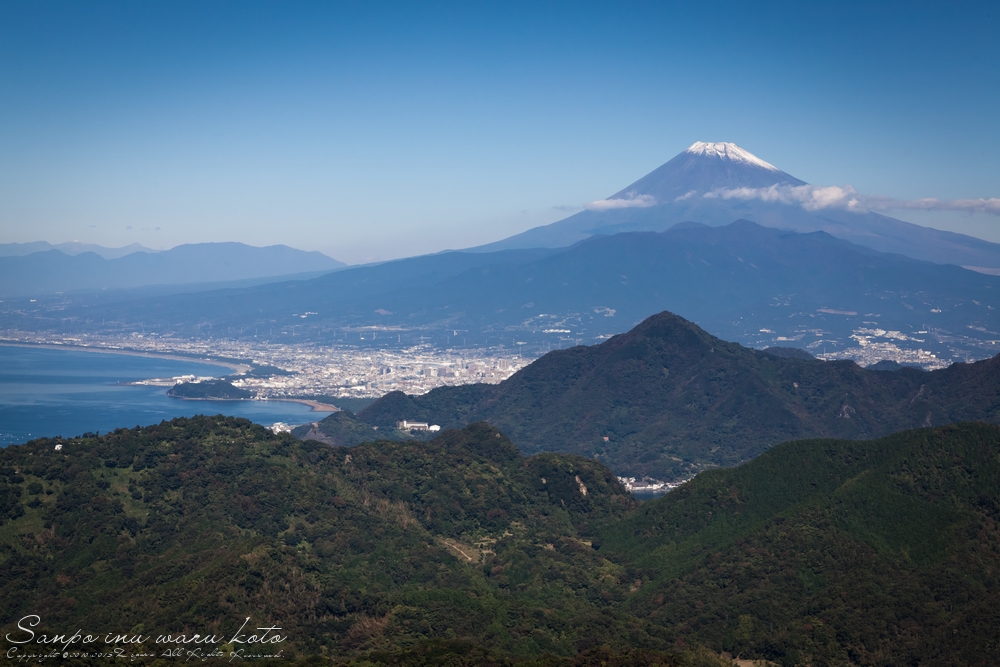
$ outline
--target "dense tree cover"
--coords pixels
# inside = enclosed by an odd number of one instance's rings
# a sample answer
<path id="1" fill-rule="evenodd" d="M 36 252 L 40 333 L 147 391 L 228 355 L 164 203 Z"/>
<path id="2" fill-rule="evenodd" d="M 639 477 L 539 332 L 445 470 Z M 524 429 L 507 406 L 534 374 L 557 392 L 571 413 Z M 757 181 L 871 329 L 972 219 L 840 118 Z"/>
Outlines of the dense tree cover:
<path id="1" fill-rule="evenodd" d="M 373 651 L 361 657 L 340 662 L 337 667 L 588 667 L 731 667 L 732 662 L 722 658 L 703 647 L 666 652 L 646 649 L 614 649 L 604 646 L 587 649 L 572 657 L 561 657 L 550 654 L 528 658 L 519 658 L 502 655 L 471 642 L 459 640 L 428 640 L 408 649 L 397 651 Z"/>
<path id="2" fill-rule="evenodd" d="M 167 395 L 175 397 L 190 399 L 218 399 L 227 400 L 252 398 L 252 392 L 236 387 L 228 380 L 208 380 L 199 382 L 187 382 L 179 383 L 167 391 Z"/>
<path id="3" fill-rule="evenodd" d="M 591 547 L 593 529 L 627 512 L 634 502 L 604 465 L 577 457 L 546 455 L 526 460 L 500 432 L 483 424 L 444 434 L 429 444 L 380 442 L 344 450 L 276 435 L 245 420 L 223 417 L 180 419 L 150 427 L 73 440 L 39 440 L 0 451 L 0 492 L 5 511 L 0 533 L 0 623 L 7 633 L 24 614 L 40 614 L 47 629 L 83 626 L 104 632 L 232 632 L 247 614 L 259 625 L 281 625 L 296 653 L 348 656 L 371 650 L 398 651 L 428 639 L 470 638 L 484 649 L 512 656 L 571 656 L 593 646 L 671 648 L 645 631 L 646 623 L 618 609 L 633 578 L 628 568 L 611 562 Z"/>
<path id="4" fill-rule="evenodd" d="M 317 422 L 309 422 L 291 430 L 292 435 L 301 440 L 313 439 L 331 445 L 341 447 L 350 447 L 375 440 L 391 440 L 398 441 L 429 440 L 436 434 L 428 431 L 400 431 L 393 426 L 384 428 L 375 427 L 360 420 L 348 409 L 342 409 Z"/>
<path id="5" fill-rule="evenodd" d="M 403 434 L 394 429 L 382 429 L 381 433 L 368 424 L 357 420 L 352 412 L 347 409 L 332 413 L 327 417 L 317 422 L 312 422 L 301 425 L 292 430 L 292 436 L 302 440 L 310 439 L 320 441 L 330 445 L 341 447 L 351 447 L 369 441 L 377 439 L 397 440 L 405 438 Z"/>
<path id="6" fill-rule="evenodd" d="M 964 424 L 913 431 L 872 441 L 816 440 L 783 444 L 740 468 L 707 472 L 661 499 L 638 505 L 600 462 L 570 455 L 541 454 L 525 458 L 501 432 L 481 422 L 427 441 L 376 442 L 343 449 L 272 433 L 245 420 L 218 416 L 175 420 L 158 425 L 69 440 L 44 439 L 0 451 L 0 629 L 7 634 L 26 613 L 42 616 L 41 631 L 232 633 L 248 615 L 256 626 L 278 625 L 289 638 L 284 656 L 318 656 L 345 665 L 712 665 L 721 650 L 790 665 L 988 665 L 1000 645 L 1000 428 L 984 424 Z"/>
<path id="7" fill-rule="evenodd" d="M 804 349 L 794 347 L 774 346 L 760 350 L 770 355 L 785 358 L 789 358 L 807 360 L 813 360 L 816 358 Z"/>
<path id="8" fill-rule="evenodd" d="M 649 318 L 634 329 L 598 345 L 551 352 L 499 385 L 473 385 L 439 388 L 419 397 L 392 392 L 357 414 L 360 420 L 385 429 L 401 419 L 428 421 L 452 428 L 483 419 L 503 430 L 524 452 L 548 451 L 571 452 L 600 459 L 621 473 L 673 479 L 709 465 L 730 466 L 751 458 L 782 441 L 812 437 L 873 438 L 909 428 L 975 420 L 1000 422 L 1000 356 L 973 364 L 954 364 L 946 369 L 928 373 L 906 368 L 890 373 L 866 370 L 849 361 L 833 362 L 779 357 L 722 341 L 680 317 L 666 312 Z"/>
<path id="9" fill-rule="evenodd" d="M 649 575 L 651 582 L 628 601 L 628 608 L 674 635 L 704 642 L 714 647 L 769 658 L 785 664 L 840 665 L 994 665 L 1000 645 L 1000 428 L 983 424 L 962 424 L 908 432 L 868 442 L 820 440 L 782 444 L 741 468 L 705 472 L 661 501 L 648 503 L 603 533 L 602 553 L 614 552 Z"/>

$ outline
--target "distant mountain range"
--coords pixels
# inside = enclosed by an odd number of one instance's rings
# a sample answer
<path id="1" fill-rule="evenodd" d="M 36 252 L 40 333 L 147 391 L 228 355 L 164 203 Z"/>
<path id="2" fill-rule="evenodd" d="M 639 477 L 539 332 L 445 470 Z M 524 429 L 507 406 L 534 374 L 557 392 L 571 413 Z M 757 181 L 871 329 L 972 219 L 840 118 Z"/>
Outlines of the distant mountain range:
<path id="1" fill-rule="evenodd" d="M 814 353 L 831 352 L 858 345 L 855 332 L 866 329 L 875 340 L 932 351 L 944 360 L 982 358 L 994 354 L 1000 326 L 1000 278 L 871 250 L 818 232 L 806 234 L 776 230 L 741 220 L 720 228 L 688 223 L 662 233 L 638 232 L 593 237 L 565 249 L 512 250 L 489 253 L 451 252 L 338 271 L 314 279 L 200 293 L 165 295 L 110 304 L 90 303 L 76 307 L 59 302 L 59 326 L 87 328 L 111 321 L 113 326 L 177 332 L 242 329 L 281 339 L 294 333 L 298 340 L 338 340 L 358 343 L 365 331 L 391 337 L 404 345 L 426 340 L 443 345 L 518 345 L 541 351 L 596 341 L 629 329 L 653 313 L 668 309 L 694 321 L 717 336 L 756 347 L 797 345 Z M 23 320 L 23 327 L 51 326 L 50 321 Z M 22 303 L 16 307 L 29 316 L 32 311 Z"/>
<path id="2" fill-rule="evenodd" d="M 77 241 L 55 244 L 42 241 L 37 242 L 17 243 L 10 243 L 0 244 L 0 257 L 21 256 L 52 250 L 57 250 L 67 255 L 76 255 L 88 252 L 93 253 L 105 259 L 114 259 L 137 252 L 153 253 L 159 252 L 136 243 L 117 248 L 109 248 L 95 244 L 90 244 Z"/>
<path id="3" fill-rule="evenodd" d="M 862 201 L 852 207 L 849 198 L 829 202 L 826 194 L 731 143 L 697 142 L 662 166 L 603 201 L 565 219 L 472 250 L 481 251 L 535 247 L 565 247 L 595 235 L 635 231 L 663 231 L 680 222 L 697 222 L 713 226 L 727 225 L 741 218 L 764 226 L 803 232 L 823 231 L 831 235 L 881 252 L 896 253 L 927 261 L 971 267 L 1000 269 L 1000 245 L 965 235 L 928 228 L 865 210 Z"/>
<path id="4" fill-rule="evenodd" d="M 25 254 L 0 255 L 0 296 L 7 298 L 93 290 L 118 290 L 145 286 L 232 281 L 339 269 L 347 265 L 320 253 L 301 251 L 282 245 L 256 247 L 238 243 L 204 243 L 181 245 L 166 251 L 154 252 L 143 249 L 120 256 L 103 257 L 92 251 L 74 247 L 69 255 L 60 248 Z"/>
<path id="5" fill-rule="evenodd" d="M 596 666 L 733 667 L 720 652 L 779 665 L 988 665 L 1000 639 L 1000 428 L 984 424 L 963 424 L 905 432 L 875 441 L 816 440 L 785 443 L 738 469 L 708 471 L 662 498 L 637 504 L 604 464 L 574 456 L 546 454 L 524 457 L 500 431 L 481 423 L 422 442 L 374 442 L 346 449 L 293 440 L 242 420 L 220 416 L 175 420 L 148 427 L 66 439 L 44 439 L 0 449 L 0 651 L 13 658 L 38 649 L 17 626 L 26 615 L 38 615 L 37 633 L 125 633 L 147 637 L 146 650 L 161 654 L 155 635 L 202 632 L 219 638 L 181 647 L 205 655 L 224 645 L 249 615 L 255 627 L 281 627 L 281 664 L 365 666 Z"/>
<path id="6" fill-rule="evenodd" d="M 907 368 L 889 372 L 866 370 L 851 362 L 826 362 L 774 356 L 721 340 L 672 313 L 661 313 L 600 345 L 550 352 L 498 385 L 470 385 L 438 388 L 418 397 L 392 391 L 357 414 L 357 419 L 380 429 L 392 429 L 399 420 L 421 421 L 454 428 L 485 420 L 503 430 L 523 452 L 557 451 L 597 458 L 621 474 L 674 479 L 711 465 L 730 466 L 750 459 L 781 441 L 810 437 L 871 438 L 910 428 L 974 420 L 1000 423 L 1000 356 L 973 364 L 957 364 L 932 373 Z"/>

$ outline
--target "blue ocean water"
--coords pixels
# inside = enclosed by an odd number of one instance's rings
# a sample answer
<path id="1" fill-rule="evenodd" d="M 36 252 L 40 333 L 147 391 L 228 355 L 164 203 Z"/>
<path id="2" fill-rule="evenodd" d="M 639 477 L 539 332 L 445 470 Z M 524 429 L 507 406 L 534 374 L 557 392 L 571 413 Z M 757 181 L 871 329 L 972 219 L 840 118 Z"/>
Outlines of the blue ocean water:
<path id="1" fill-rule="evenodd" d="M 166 396 L 166 387 L 122 386 L 117 383 L 157 377 L 171 377 L 188 374 L 203 376 L 222 376 L 230 371 L 220 366 L 186 361 L 127 355 L 26 347 L 0 346 L 0 446 L 25 442 L 36 437 L 75 436 L 87 432 L 105 432 L 120 427 L 144 426 L 181 416 L 222 414 L 243 417 L 266 426 L 279 421 L 296 425 L 321 418 L 326 414 L 312 412 L 309 407 L 298 403 L 262 401 L 186 401 Z"/>

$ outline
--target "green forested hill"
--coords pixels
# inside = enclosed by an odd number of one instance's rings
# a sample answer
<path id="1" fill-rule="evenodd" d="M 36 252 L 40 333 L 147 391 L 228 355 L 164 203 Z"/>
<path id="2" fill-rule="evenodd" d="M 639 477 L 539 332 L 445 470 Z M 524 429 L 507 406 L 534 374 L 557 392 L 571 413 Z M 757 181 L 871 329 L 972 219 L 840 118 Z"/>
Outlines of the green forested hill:
<path id="1" fill-rule="evenodd" d="M 983 424 L 963 424 L 908 432 L 869 442 L 819 440 L 781 444 L 739 469 L 708 471 L 660 501 L 647 503 L 605 532 L 601 553 L 612 552 L 650 577 L 649 583 L 626 603 L 629 610 L 674 635 L 790 664 L 837 665 L 991 665 L 1000 649 L 1000 428 Z"/>
<path id="2" fill-rule="evenodd" d="M 295 427 L 290 433 L 295 437 L 302 440 L 314 439 L 333 446 L 344 447 L 351 447 L 377 438 L 391 440 L 403 440 L 408 439 L 405 434 L 394 429 L 383 429 L 379 432 L 366 423 L 359 421 L 350 410 L 343 410 L 333 413 L 318 422 L 311 422 Z"/>
<path id="3" fill-rule="evenodd" d="M 633 579 L 627 567 L 609 561 L 590 546 L 595 530 L 629 510 L 634 502 L 603 465 L 576 457 L 545 455 L 525 459 L 501 433 L 483 424 L 444 434 L 430 443 L 375 443 L 344 450 L 275 435 L 242 419 L 200 417 L 69 441 L 41 440 L 0 450 L 0 600 L 0 623 L 7 633 L 22 616 L 37 613 L 52 630 L 81 626 L 99 631 L 233 632 L 247 614 L 262 626 L 281 625 L 295 652 L 349 655 L 373 649 L 397 650 L 427 639 L 467 638 L 504 656 L 573 655 L 592 646 L 668 648 L 645 630 L 646 623 L 618 609 Z"/>
<path id="4" fill-rule="evenodd" d="M 201 400 L 208 400 L 215 399 L 222 400 L 245 399 L 252 398 L 253 394 L 249 391 L 235 386 L 227 380 L 207 380 L 199 382 L 187 382 L 179 383 L 167 391 L 167 395 L 179 398 Z"/>
<path id="5" fill-rule="evenodd" d="M 1000 356 L 973 364 L 958 364 L 929 373 L 907 368 L 891 373 L 865 370 L 852 362 L 829 362 L 778 357 L 717 339 L 687 320 L 667 312 L 648 318 L 633 330 L 592 347 L 577 347 L 547 354 L 501 384 L 439 388 L 419 397 L 393 392 L 357 414 L 360 420 L 385 428 L 401 419 L 422 420 L 453 428 L 484 419 L 502 430 L 525 452 L 558 451 L 597 457 L 619 472 L 673 479 L 708 465 L 735 465 L 783 441 L 810 437 L 873 438 L 906 429 L 970 420 L 1000 421 Z"/>
<path id="6" fill-rule="evenodd" d="M 246 421 L 223 417 L 179 419 L 156 426 L 70 440 L 41 440 L 0 450 L 0 637 L 28 613 L 44 619 L 37 631 L 232 633 L 248 615 L 258 627 L 278 625 L 289 638 L 285 650 L 300 656 L 315 654 L 363 664 L 512 664 L 712 664 L 721 650 L 790 665 L 990 665 L 1000 642 L 1000 428 L 984 424 L 963 424 L 912 431 L 872 441 L 816 440 L 782 444 L 740 468 L 706 472 L 663 498 L 637 505 L 603 464 L 571 455 L 541 454 L 525 458 L 502 433 L 483 423 L 444 433 L 430 442 L 375 442 L 344 449 L 273 434 Z"/>

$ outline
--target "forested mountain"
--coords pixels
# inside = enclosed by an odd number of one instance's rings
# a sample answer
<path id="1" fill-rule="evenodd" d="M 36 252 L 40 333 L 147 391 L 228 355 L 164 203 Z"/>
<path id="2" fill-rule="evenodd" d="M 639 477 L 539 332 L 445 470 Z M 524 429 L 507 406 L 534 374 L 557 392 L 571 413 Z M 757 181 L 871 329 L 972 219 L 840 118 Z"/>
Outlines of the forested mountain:
<path id="1" fill-rule="evenodd" d="M 523 452 L 558 451 L 596 457 L 622 474 L 675 478 L 710 465 L 733 465 L 753 457 L 781 441 L 810 437 L 872 438 L 909 428 L 969 420 L 1000 421 L 1000 356 L 972 364 L 957 364 L 931 373 L 907 368 L 892 373 L 866 370 L 851 362 L 826 362 L 775 356 L 720 340 L 685 319 L 666 312 L 647 319 L 631 331 L 592 347 L 579 346 L 545 355 L 500 384 L 441 387 L 419 397 L 392 392 L 358 413 L 358 419 L 381 428 L 391 428 L 401 419 L 425 421 L 450 428 L 485 419 L 507 433 Z"/>
<path id="2" fill-rule="evenodd" d="M 244 420 L 221 417 L 181 419 L 151 427 L 64 440 L 39 440 L 0 451 L 0 627 L 7 652 L 24 615 L 38 614 L 37 632 L 99 632 L 217 634 L 224 645 L 249 615 L 255 627 L 280 626 L 285 658 L 318 655 L 361 664 L 546 665 L 710 665 L 721 650 L 790 665 L 987 664 L 998 644 L 1000 573 L 1000 429 L 980 423 L 911 431 L 875 441 L 808 441 L 783 444 L 741 468 L 707 472 L 663 498 L 637 506 L 605 466 L 581 457 L 545 454 L 524 458 L 502 433 L 484 424 L 444 433 L 430 442 L 378 442 L 345 449 L 273 434 Z"/>

